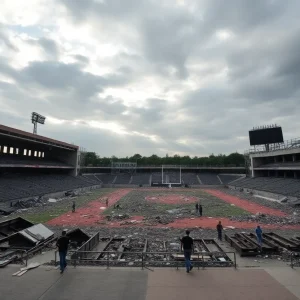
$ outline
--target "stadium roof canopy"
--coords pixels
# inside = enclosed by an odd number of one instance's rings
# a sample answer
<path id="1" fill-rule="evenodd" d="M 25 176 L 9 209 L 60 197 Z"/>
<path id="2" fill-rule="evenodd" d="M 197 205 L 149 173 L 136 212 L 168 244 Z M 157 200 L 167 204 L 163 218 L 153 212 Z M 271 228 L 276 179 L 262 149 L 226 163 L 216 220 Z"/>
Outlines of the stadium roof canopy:
<path id="1" fill-rule="evenodd" d="M 27 132 L 17 129 L 5 126 L 0 124 L 0 136 L 13 138 L 29 142 L 31 142 L 43 144 L 66 149 L 70 150 L 77 151 L 79 147 L 74 145 L 63 142 L 49 138 Z"/>

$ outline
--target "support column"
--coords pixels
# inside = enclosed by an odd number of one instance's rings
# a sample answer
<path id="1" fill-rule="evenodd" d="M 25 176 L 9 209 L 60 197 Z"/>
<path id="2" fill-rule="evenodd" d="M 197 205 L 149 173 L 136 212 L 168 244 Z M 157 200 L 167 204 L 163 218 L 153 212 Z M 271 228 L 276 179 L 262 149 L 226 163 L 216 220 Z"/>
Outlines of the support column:
<path id="1" fill-rule="evenodd" d="M 297 179 L 297 173 L 298 172 L 294 171 L 294 178 Z"/>
<path id="2" fill-rule="evenodd" d="M 283 164 L 285 161 L 285 156 L 283 154 L 282 159 Z"/>
<path id="3" fill-rule="evenodd" d="M 254 177 L 254 168 L 253 163 L 253 159 L 251 156 L 251 177 Z"/>
<path id="4" fill-rule="evenodd" d="M 292 158 L 293 158 L 293 162 L 297 161 L 296 160 L 296 155 L 293 155 Z"/>
<path id="5" fill-rule="evenodd" d="M 278 157 L 276 156 L 274 156 L 274 162 L 277 163 L 278 159 Z"/>

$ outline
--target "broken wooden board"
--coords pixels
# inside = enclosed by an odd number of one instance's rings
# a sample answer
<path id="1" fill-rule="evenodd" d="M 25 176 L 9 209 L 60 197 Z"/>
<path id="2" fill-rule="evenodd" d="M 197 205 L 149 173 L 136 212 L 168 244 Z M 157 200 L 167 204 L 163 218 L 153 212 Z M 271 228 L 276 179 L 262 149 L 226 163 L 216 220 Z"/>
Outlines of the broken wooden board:
<path id="1" fill-rule="evenodd" d="M 11 275 L 14 276 L 21 276 L 27 272 L 27 271 L 38 267 L 39 265 L 40 267 L 40 263 L 32 263 L 30 264 L 26 267 L 22 268 L 17 272 Z"/>
<path id="2" fill-rule="evenodd" d="M 25 274 L 28 270 L 24 270 L 20 272 L 15 276 L 17 276 L 19 277 Z"/>

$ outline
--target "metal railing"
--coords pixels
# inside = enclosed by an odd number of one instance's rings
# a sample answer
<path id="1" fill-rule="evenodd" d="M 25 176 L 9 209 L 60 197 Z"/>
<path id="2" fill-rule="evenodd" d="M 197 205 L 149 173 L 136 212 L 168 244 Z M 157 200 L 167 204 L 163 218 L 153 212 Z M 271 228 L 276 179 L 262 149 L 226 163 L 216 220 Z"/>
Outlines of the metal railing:
<path id="1" fill-rule="evenodd" d="M 209 164 L 201 164 L 193 165 L 195 164 L 185 165 L 172 165 L 164 164 L 164 165 L 166 169 L 171 168 L 169 169 L 178 168 L 194 169 L 201 168 L 244 168 L 244 164 L 217 164 L 213 165 Z M 139 165 L 135 168 L 139 169 L 148 168 L 152 168 L 161 169 L 162 165 L 160 164 L 154 165 L 150 165 L 146 164 L 148 165 Z M 81 169 L 90 169 L 105 168 L 109 168 L 110 170 L 111 166 L 109 165 L 100 165 L 98 166 L 82 166 Z M 82 173 L 82 175 L 88 175 L 92 173 L 90 173 Z M 106 173 L 109 174 L 111 173 Z"/>
<path id="2" fill-rule="evenodd" d="M 291 268 L 298 267 L 300 267 L 300 253 L 289 252 L 291 253 L 289 253 L 290 255 L 290 264 Z"/>
<path id="3" fill-rule="evenodd" d="M 141 269 L 149 269 L 149 267 L 159 267 L 163 266 L 174 267 L 178 270 L 180 266 L 184 266 L 184 260 L 175 259 L 177 255 L 183 255 L 183 252 L 131 252 L 109 251 L 84 251 L 70 250 L 68 253 L 70 263 L 75 267 L 82 262 L 87 264 L 92 263 L 102 266 L 106 266 L 107 270 L 112 266 L 118 266 L 141 267 Z M 236 252 L 200 252 L 192 254 L 197 259 L 193 261 L 194 267 L 203 269 L 206 267 L 231 267 L 237 268 L 236 256 Z M 121 258 L 123 256 L 132 255 L 136 255 L 135 259 L 133 264 L 130 264 L 130 260 L 126 260 Z M 165 256 L 166 260 L 159 260 L 151 259 L 153 255 Z M 58 262 L 57 250 L 55 251 L 55 257 L 54 262 L 56 266 Z M 224 261 L 217 260 L 217 257 L 224 257 L 228 259 Z M 233 260 L 227 256 L 228 254 L 233 256 Z M 208 256 L 216 260 L 207 260 Z M 92 256 L 89 259 L 88 256 Z M 172 260 L 171 257 L 175 257 Z"/>
<path id="4" fill-rule="evenodd" d="M 289 149 L 300 148 L 300 138 L 296 138 L 294 139 L 288 140 L 283 143 L 275 144 L 270 144 L 267 152 L 265 145 L 260 145 L 245 151 L 244 155 L 263 153 L 268 152 L 272 152 L 276 151 Z"/>

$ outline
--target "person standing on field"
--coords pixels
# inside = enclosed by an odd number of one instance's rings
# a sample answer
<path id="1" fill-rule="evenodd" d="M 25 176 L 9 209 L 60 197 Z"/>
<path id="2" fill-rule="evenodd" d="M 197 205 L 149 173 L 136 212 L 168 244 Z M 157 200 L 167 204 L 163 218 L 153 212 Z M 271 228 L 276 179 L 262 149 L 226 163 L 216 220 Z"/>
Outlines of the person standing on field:
<path id="1" fill-rule="evenodd" d="M 202 218 L 202 205 L 200 203 L 199 208 L 199 214 Z"/>
<path id="2" fill-rule="evenodd" d="M 74 202 L 73 200 L 72 207 L 72 213 L 74 213 L 76 208 L 75 200 Z"/>
<path id="3" fill-rule="evenodd" d="M 221 223 L 221 221 L 219 221 L 218 225 L 216 227 L 218 235 L 218 240 L 221 241 L 222 241 L 222 235 L 223 227 Z"/>

